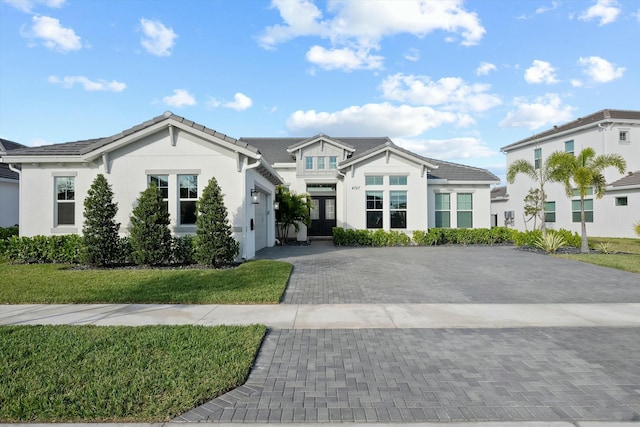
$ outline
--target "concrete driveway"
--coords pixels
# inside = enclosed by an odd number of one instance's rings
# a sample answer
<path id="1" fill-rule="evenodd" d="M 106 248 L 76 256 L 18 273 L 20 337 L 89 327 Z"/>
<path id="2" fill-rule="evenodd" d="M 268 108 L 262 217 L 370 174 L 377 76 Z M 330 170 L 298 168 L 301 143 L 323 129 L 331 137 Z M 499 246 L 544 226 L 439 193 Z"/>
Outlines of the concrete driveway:
<path id="1" fill-rule="evenodd" d="M 378 422 L 525 421 L 640 421 L 640 327 L 553 327 L 481 328 L 468 325 L 460 328 L 356 329 L 272 329 L 267 336 L 246 384 L 182 416 L 175 421 L 286 422 Z M 269 248 L 258 253 L 260 258 L 283 259 L 295 265 L 283 303 L 287 304 L 404 303 L 490 303 L 513 304 L 512 311 L 520 304 L 589 303 L 640 303 L 640 275 L 520 251 L 507 247 L 351 248 L 334 248 L 330 243 L 314 242 L 309 246 Z"/>

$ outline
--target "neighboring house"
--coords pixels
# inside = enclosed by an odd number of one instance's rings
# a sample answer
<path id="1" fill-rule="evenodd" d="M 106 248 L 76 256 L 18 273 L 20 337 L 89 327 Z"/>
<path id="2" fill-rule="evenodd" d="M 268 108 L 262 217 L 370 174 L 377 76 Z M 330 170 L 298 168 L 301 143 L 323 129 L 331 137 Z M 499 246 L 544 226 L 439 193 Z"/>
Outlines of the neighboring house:
<path id="1" fill-rule="evenodd" d="M 626 160 L 628 173 L 622 175 L 614 168 L 606 168 L 604 173 L 607 184 L 606 193 L 601 200 L 589 195 L 585 201 L 587 226 L 589 236 L 612 237 L 636 237 L 632 224 L 640 220 L 640 111 L 612 110 L 606 109 L 545 131 L 501 148 L 506 155 L 507 167 L 518 159 L 524 159 L 535 165 L 543 161 L 556 150 L 577 153 L 587 147 L 593 148 L 597 155 L 618 153 Z M 523 213 L 524 199 L 530 188 L 537 188 L 537 183 L 520 173 L 513 184 L 496 188 L 492 194 L 491 211 L 498 225 L 509 225 L 519 230 L 532 229 L 533 222 L 525 224 Z M 567 197 L 563 183 L 545 183 L 547 198 L 545 209 L 546 226 L 551 229 L 565 229 L 580 233 L 580 208 L 579 197 Z"/>
<path id="2" fill-rule="evenodd" d="M 333 228 L 397 230 L 410 234 L 415 230 L 424 230 L 435 227 L 468 228 L 490 228 L 490 186 L 499 182 L 498 178 L 487 170 L 423 157 L 399 147 L 386 137 L 332 137 L 321 134 L 310 138 L 243 138 L 239 140 L 257 148 L 284 180 L 289 189 L 297 193 L 310 193 L 312 205 L 312 222 L 309 230 L 302 229 L 298 237 L 331 236 Z"/>
<path id="3" fill-rule="evenodd" d="M 499 182 L 498 178 L 487 170 L 422 157 L 397 146 L 388 138 L 332 138 L 322 134 L 311 138 L 244 138 L 237 140 L 168 112 L 160 116 L 110 137 L 14 150 L 2 156 L 2 161 L 21 168 L 20 219 L 22 236 L 81 233 L 83 224 L 83 202 L 96 174 L 104 174 L 111 186 L 119 209 L 116 220 L 121 223 L 121 234 L 127 233 L 132 210 L 140 194 L 151 182 L 155 182 L 163 192 L 171 219 L 171 230 L 176 235 L 195 233 L 195 204 L 211 176 L 216 178 L 222 190 L 236 238 L 241 243 L 241 258 L 252 259 L 258 249 L 275 245 L 274 193 L 276 184 L 286 184 L 292 191 L 310 194 L 313 208 L 311 229 L 303 228 L 297 237 L 302 240 L 318 236 L 331 236 L 333 227 L 396 230 L 409 233 L 434 227 L 490 228 L 490 186 Z"/>
<path id="4" fill-rule="evenodd" d="M 275 186 L 283 181 L 255 148 L 235 139 L 168 112 L 162 115 L 110 137 L 37 147 L 16 149 L 2 155 L 3 162 L 21 166 L 20 207 L 20 235 L 25 236 L 82 233 L 84 201 L 88 190 L 98 174 L 104 174 L 111 186 L 119 209 L 115 220 L 121 224 L 121 233 L 127 233 L 133 208 L 142 191 L 152 182 L 156 183 L 163 193 L 171 219 L 170 228 L 175 235 L 195 234 L 195 206 L 210 178 L 215 177 L 220 185 L 235 237 L 241 244 L 240 258 L 254 258 L 256 251 L 275 243 L 275 223 L 273 209 Z"/>
<path id="5" fill-rule="evenodd" d="M 0 227 L 9 227 L 19 224 L 19 170 L 15 168 L 12 169 L 8 164 L 0 163 Z M 24 147 L 23 145 L 10 141 L 4 139 L 0 139 L 0 157 L 4 155 L 9 151 Z"/>

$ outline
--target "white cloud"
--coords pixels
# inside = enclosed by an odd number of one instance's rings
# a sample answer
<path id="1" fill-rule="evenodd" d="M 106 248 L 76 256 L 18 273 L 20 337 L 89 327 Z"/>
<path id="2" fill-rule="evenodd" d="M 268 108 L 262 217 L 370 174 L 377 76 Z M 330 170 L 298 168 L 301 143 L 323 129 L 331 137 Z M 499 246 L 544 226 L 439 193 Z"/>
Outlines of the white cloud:
<path id="1" fill-rule="evenodd" d="M 581 80 L 577 79 L 572 79 L 570 83 L 571 83 L 572 87 L 581 87 L 583 86 L 583 82 Z"/>
<path id="2" fill-rule="evenodd" d="M 196 105 L 196 101 L 193 95 L 190 94 L 187 90 L 183 89 L 174 89 L 174 95 L 170 96 L 166 96 L 161 99 L 168 106 L 180 108 L 180 107 Z"/>
<path id="3" fill-rule="evenodd" d="M 456 123 L 459 118 L 455 113 L 437 111 L 429 107 L 414 107 L 406 105 L 396 106 L 386 103 L 379 104 L 368 104 L 361 106 L 352 106 L 336 112 L 317 112 L 313 110 L 305 111 L 299 110 L 293 113 L 287 120 L 287 128 L 294 134 L 304 134 L 325 133 L 333 135 L 350 136 L 377 136 L 386 135 L 391 137 L 400 136 L 409 137 L 419 135 L 428 130 L 446 124 Z"/>
<path id="4" fill-rule="evenodd" d="M 158 56 L 171 56 L 171 50 L 175 44 L 175 39 L 179 36 L 170 28 L 168 28 L 160 22 L 141 18 L 140 21 L 141 27 L 144 34 L 143 38 L 141 40 L 141 44 L 150 54 Z"/>
<path id="5" fill-rule="evenodd" d="M 74 85 L 79 84 L 83 86 L 84 90 L 89 91 L 99 91 L 122 92 L 126 87 L 126 83 L 118 82 L 114 80 L 110 82 L 105 80 L 93 81 L 84 76 L 66 76 L 61 79 L 56 76 L 51 76 L 47 79 L 50 83 L 59 84 L 65 88 L 72 88 Z"/>
<path id="6" fill-rule="evenodd" d="M 249 97 L 239 92 L 234 95 L 234 101 L 228 102 L 222 105 L 225 107 L 233 109 L 237 111 L 244 111 L 252 106 L 253 102 Z"/>
<path id="7" fill-rule="evenodd" d="M 63 6 L 66 0 L 1 0 L 4 2 L 12 6 L 17 9 L 22 11 L 26 13 L 31 13 L 34 8 L 38 5 L 43 5 L 50 8 L 59 8 Z"/>
<path id="8" fill-rule="evenodd" d="M 559 1 L 553 0 L 555 1 L 552 1 L 550 6 L 543 6 L 538 8 L 535 12 L 536 14 L 540 14 L 544 13 L 557 9 L 559 5 Z"/>
<path id="9" fill-rule="evenodd" d="M 588 21 L 595 19 L 599 19 L 599 25 L 602 26 L 614 22 L 617 18 L 621 11 L 616 0 L 597 0 L 594 5 L 581 14 L 577 19 Z"/>
<path id="10" fill-rule="evenodd" d="M 516 111 L 510 112 L 507 115 L 498 125 L 503 128 L 516 128 L 525 127 L 531 130 L 537 129 L 543 126 L 555 123 L 564 122 L 570 120 L 576 108 L 569 106 L 563 106 L 561 98 L 558 94 L 549 93 L 537 98 L 531 103 L 527 102 L 524 98 L 515 98 L 514 103 L 517 108 Z"/>
<path id="11" fill-rule="evenodd" d="M 577 63 L 583 67 L 583 73 L 590 77 L 594 82 L 601 83 L 605 83 L 621 77 L 624 74 L 625 68 L 621 67 L 616 67 L 615 65 L 604 59 L 596 56 L 592 56 L 588 57 L 580 57 Z"/>
<path id="12" fill-rule="evenodd" d="M 497 68 L 494 64 L 486 62 L 482 62 L 476 70 L 476 75 L 487 75 L 491 72 L 497 70 Z"/>
<path id="13" fill-rule="evenodd" d="M 391 0 L 361 1 L 335 0 L 328 2 L 327 13 L 332 16 L 324 19 L 323 12 L 310 0 L 272 0 L 271 7 L 279 10 L 283 23 L 267 27 L 258 38 L 259 44 L 266 49 L 273 49 L 279 44 L 301 36 L 315 36 L 329 40 L 332 46 L 321 51 L 316 45 L 310 53 L 323 54 L 319 61 L 328 65 L 339 64 L 343 61 L 350 63 L 359 58 L 367 66 L 359 68 L 378 68 L 377 61 L 383 58 L 368 55 L 372 49 L 379 49 L 379 42 L 383 37 L 406 33 L 421 37 L 438 30 L 454 34 L 461 39 L 460 43 L 467 46 L 474 45 L 480 41 L 486 32 L 476 13 L 464 9 L 462 0 L 435 1 L 407 0 L 399 2 Z M 330 66 L 324 68 L 335 69 L 355 69 L 348 66 Z M 348 53 L 356 53 L 355 57 L 343 58 Z M 328 59 L 328 53 L 334 54 Z"/>
<path id="14" fill-rule="evenodd" d="M 419 50 L 414 48 L 410 48 L 404 55 L 404 59 L 405 59 L 412 62 L 417 62 L 420 58 L 420 52 Z"/>
<path id="15" fill-rule="evenodd" d="M 75 34 L 73 29 L 63 27 L 58 19 L 45 16 L 32 16 L 32 26 L 30 31 L 23 31 L 22 34 L 24 37 L 41 39 L 46 47 L 50 49 L 65 53 L 76 50 L 80 50 L 82 47 L 81 38 Z"/>
<path id="16" fill-rule="evenodd" d="M 326 70 L 341 69 L 346 71 L 350 71 L 360 69 L 374 69 L 381 68 L 383 57 L 379 56 L 370 55 L 368 49 L 362 49 L 355 51 L 349 48 L 335 49 L 328 50 L 320 46 L 315 45 L 306 53 L 306 59 L 310 62 Z"/>
<path id="17" fill-rule="evenodd" d="M 489 84 L 470 84 L 457 77 L 447 77 L 434 81 L 427 76 L 406 75 L 399 73 L 385 78 L 380 86 L 385 99 L 409 103 L 414 105 L 441 106 L 445 109 L 450 110 L 482 112 L 501 104 L 500 98 L 493 94 L 487 93 L 491 87 Z"/>
<path id="18" fill-rule="evenodd" d="M 525 79 L 528 83 L 533 84 L 538 84 L 543 83 L 550 84 L 559 83 L 555 76 L 555 70 L 549 62 L 538 60 L 534 60 L 532 66 L 528 68 L 525 72 Z"/>
<path id="19" fill-rule="evenodd" d="M 399 137 L 392 140 L 399 146 L 420 155 L 441 160 L 447 160 L 470 159 L 490 157 L 499 154 L 486 145 L 482 140 L 472 137 L 460 137 L 448 139 L 433 139 L 405 138 Z"/>

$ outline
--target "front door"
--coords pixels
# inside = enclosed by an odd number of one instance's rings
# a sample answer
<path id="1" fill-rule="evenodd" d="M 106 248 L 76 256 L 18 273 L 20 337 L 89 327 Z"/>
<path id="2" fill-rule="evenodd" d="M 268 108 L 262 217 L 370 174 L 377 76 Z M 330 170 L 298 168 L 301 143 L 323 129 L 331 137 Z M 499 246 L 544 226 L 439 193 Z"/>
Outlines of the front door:
<path id="1" fill-rule="evenodd" d="M 309 236 L 332 236 L 332 230 L 336 225 L 336 196 L 312 196 L 311 203 L 312 207 L 311 214 L 311 227 L 309 231 Z"/>

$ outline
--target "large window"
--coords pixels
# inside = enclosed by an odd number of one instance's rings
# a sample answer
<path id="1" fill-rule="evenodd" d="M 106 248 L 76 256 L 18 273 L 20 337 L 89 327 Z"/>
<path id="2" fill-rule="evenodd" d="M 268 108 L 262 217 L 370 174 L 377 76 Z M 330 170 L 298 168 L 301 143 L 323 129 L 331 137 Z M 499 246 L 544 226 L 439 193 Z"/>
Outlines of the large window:
<path id="1" fill-rule="evenodd" d="M 535 169 L 540 169 L 542 160 L 542 149 L 540 148 L 538 148 L 534 150 L 534 165 Z"/>
<path id="2" fill-rule="evenodd" d="M 383 228 L 383 191 L 366 191 L 366 206 L 367 224 L 367 228 Z"/>
<path id="3" fill-rule="evenodd" d="M 56 215 L 55 224 L 58 225 L 75 225 L 75 177 L 55 177 L 56 199 L 56 210 L 55 217 Z"/>
<path id="4" fill-rule="evenodd" d="M 435 193 L 435 227 L 440 228 L 450 228 L 450 193 Z"/>
<path id="5" fill-rule="evenodd" d="M 390 191 L 389 195 L 390 201 L 390 228 L 406 228 L 407 220 L 407 191 Z"/>
<path id="6" fill-rule="evenodd" d="M 472 217 L 472 193 L 457 193 L 457 228 L 472 228 L 473 224 Z"/>
<path id="7" fill-rule="evenodd" d="M 402 186 L 407 185 L 407 176 L 396 176 L 393 175 L 389 176 L 389 185 L 392 186 Z"/>
<path id="8" fill-rule="evenodd" d="M 585 222 L 593 222 L 593 199 L 584 199 Z M 572 200 L 572 222 L 581 222 L 581 215 L 580 200 Z"/>
<path id="9" fill-rule="evenodd" d="M 160 191 L 164 202 L 165 208 L 168 212 L 168 188 L 169 184 L 168 175 L 148 175 L 148 186 L 154 183 Z"/>
<path id="10" fill-rule="evenodd" d="M 179 221 L 180 225 L 188 225 L 195 224 L 196 220 L 196 204 L 198 197 L 198 175 L 178 175 L 179 199 L 180 210 Z"/>
<path id="11" fill-rule="evenodd" d="M 365 179 L 365 185 L 368 186 L 379 185 L 383 185 L 383 176 L 366 176 Z"/>
<path id="12" fill-rule="evenodd" d="M 549 202 L 545 202 L 544 204 L 544 208 L 545 222 L 550 223 L 556 222 L 556 205 L 555 201 L 551 201 Z"/>

